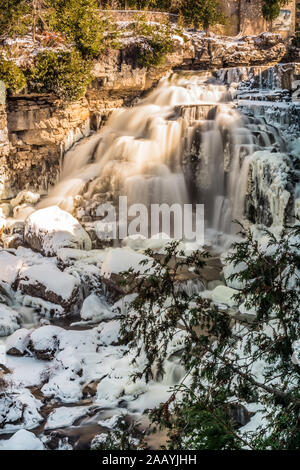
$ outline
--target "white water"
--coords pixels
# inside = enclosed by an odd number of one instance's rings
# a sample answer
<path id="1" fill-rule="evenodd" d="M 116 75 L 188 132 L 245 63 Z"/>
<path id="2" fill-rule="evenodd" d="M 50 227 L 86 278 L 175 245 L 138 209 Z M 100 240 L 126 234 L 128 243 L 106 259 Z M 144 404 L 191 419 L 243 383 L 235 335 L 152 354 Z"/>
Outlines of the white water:
<path id="1" fill-rule="evenodd" d="M 171 80 L 165 79 L 148 97 L 133 108 L 124 108 L 114 111 L 105 127 L 98 133 L 77 146 L 66 154 L 59 183 L 50 193 L 43 206 L 57 204 L 72 213 L 74 197 L 81 193 L 86 200 L 91 200 L 95 194 L 116 196 L 120 195 L 128 197 L 128 204 L 141 203 L 147 206 L 154 203 L 181 204 L 195 202 L 204 204 L 207 227 L 219 232 L 232 233 L 232 219 L 241 218 L 243 214 L 248 175 L 249 157 L 253 151 L 253 138 L 250 130 L 245 128 L 242 117 L 229 100 L 230 94 L 225 86 L 205 83 L 206 75 L 173 76 Z M 196 131 L 201 133 L 199 153 L 201 172 L 197 177 L 198 195 L 191 195 L 190 183 L 183 174 L 182 165 L 183 156 L 189 154 L 193 145 Z"/>

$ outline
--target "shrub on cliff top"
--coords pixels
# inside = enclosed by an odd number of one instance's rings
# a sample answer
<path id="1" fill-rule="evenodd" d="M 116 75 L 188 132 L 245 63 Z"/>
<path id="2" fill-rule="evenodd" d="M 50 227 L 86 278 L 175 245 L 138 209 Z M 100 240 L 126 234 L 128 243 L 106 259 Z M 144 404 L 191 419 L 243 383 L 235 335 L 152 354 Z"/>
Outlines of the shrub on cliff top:
<path id="1" fill-rule="evenodd" d="M 91 64 L 83 59 L 81 55 L 78 51 L 74 50 L 73 51 L 65 52 L 43 51 L 36 56 L 34 66 L 30 76 L 30 85 L 33 90 L 39 92 L 51 92 L 64 99 L 69 100 L 76 100 L 83 96 L 92 79 L 91 70 Z"/>
<path id="2" fill-rule="evenodd" d="M 8 35 L 12 37 L 16 35 L 21 35 L 26 33 L 29 25 L 32 19 L 28 14 L 30 13 L 30 6 L 28 0 L 0 0 L 0 36 L 4 35 Z"/>
<path id="3" fill-rule="evenodd" d="M 6 60 L 0 53 L 0 79 L 5 83 L 7 91 L 14 92 L 18 92 L 26 87 L 26 79 L 21 69 L 11 60 Z"/>
<path id="4" fill-rule="evenodd" d="M 262 7 L 262 13 L 264 18 L 268 21 L 272 23 L 272 21 L 278 17 L 280 13 L 280 7 L 285 5 L 289 2 L 286 0 L 264 0 Z"/>
<path id="5" fill-rule="evenodd" d="M 217 24 L 224 24 L 226 21 L 226 16 L 222 13 L 220 5 L 217 0 L 183 0 L 182 7 L 182 13 L 184 17 L 187 24 L 192 24 L 197 30 L 201 26 L 204 30 L 208 30 L 210 26 Z"/>
<path id="6" fill-rule="evenodd" d="M 111 36 L 114 40 L 116 33 L 112 27 L 111 23 L 108 17 L 100 16 L 98 2 L 95 0 L 70 0 L 66 3 L 65 0 L 48 0 L 48 3 L 51 7 L 48 14 L 48 21 L 50 26 L 55 30 L 65 34 L 67 38 L 75 43 L 78 50 L 86 57 L 97 57 L 104 48 L 108 37 Z"/>
<path id="7" fill-rule="evenodd" d="M 138 63 L 141 67 L 150 67 L 152 66 L 157 67 L 163 64 L 167 54 L 173 52 L 174 48 L 173 39 L 173 33 L 171 25 L 169 23 L 161 24 L 152 24 L 146 21 L 148 20 L 142 15 L 138 15 L 135 23 L 133 23 L 132 27 L 137 37 L 144 39 L 144 42 L 139 44 Z"/>

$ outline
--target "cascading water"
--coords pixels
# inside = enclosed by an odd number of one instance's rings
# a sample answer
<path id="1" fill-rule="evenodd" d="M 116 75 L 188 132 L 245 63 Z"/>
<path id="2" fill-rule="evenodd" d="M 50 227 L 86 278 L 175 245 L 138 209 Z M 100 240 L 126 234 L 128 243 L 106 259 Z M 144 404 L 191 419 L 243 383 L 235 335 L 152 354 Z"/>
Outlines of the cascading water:
<path id="1" fill-rule="evenodd" d="M 133 108 L 122 108 L 113 112 L 106 126 L 100 132 L 79 144 L 66 154 L 59 183 L 50 193 L 43 206 L 57 204 L 69 211 L 74 211 L 74 197 L 81 195 L 87 203 L 115 201 L 118 195 L 128 196 L 128 204 L 140 203 L 149 206 L 153 204 L 170 204 L 204 203 L 207 233 L 223 233 L 230 234 L 234 232 L 232 219 L 242 219 L 248 182 L 248 172 L 251 156 L 258 147 L 268 147 L 271 143 L 265 124 L 265 119 L 261 117 L 248 118 L 239 111 L 232 99 L 231 89 L 206 74 L 194 74 L 174 75 L 169 79 L 164 79 L 150 95 Z M 192 154 L 197 160 L 197 177 L 184 163 Z M 278 136 L 279 145 L 283 145 Z"/>

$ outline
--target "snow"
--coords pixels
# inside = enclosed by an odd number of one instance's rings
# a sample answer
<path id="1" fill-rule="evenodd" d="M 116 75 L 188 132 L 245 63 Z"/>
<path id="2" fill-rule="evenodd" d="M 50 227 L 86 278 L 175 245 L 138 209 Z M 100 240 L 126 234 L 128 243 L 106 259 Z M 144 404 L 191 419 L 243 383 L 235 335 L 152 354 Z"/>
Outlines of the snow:
<path id="1" fill-rule="evenodd" d="M 101 323 L 97 329 L 97 332 L 100 333 L 100 344 L 103 345 L 107 346 L 113 343 L 116 343 L 118 339 L 120 328 L 120 321 L 116 320 L 115 320 L 108 323 Z"/>
<path id="2" fill-rule="evenodd" d="M 237 290 L 226 286 L 220 285 L 219 285 L 212 291 L 211 292 L 211 297 L 212 301 L 218 304 L 225 304 L 231 307 L 237 305 L 235 300 L 233 299 L 233 295 L 238 293 L 238 291 Z"/>
<path id="3" fill-rule="evenodd" d="M 26 267 L 22 269 L 20 274 L 21 278 L 21 285 L 34 285 L 38 283 L 46 287 L 46 291 L 50 291 L 54 293 L 64 299 L 69 300 L 79 283 L 75 277 L 67 273 L 60 271 L 55 265 L 51 263 L 37 265 L 29 267 Z"/>
<path id="4" fill-rule="evenodd" d="M 104 277 L 109 278 L 113 272 L 116 274 L 128 270 L 132 267 L 135 271 L 139 271 L 142 273 L 152 265 L 152 261 L 150 257 L 137 253 L 130 249 L 126 248 L 117 248 L 113 249 L 110 249 L 105 258 L 102 266 L 101 273 Z M 147 261 L 146 265 L 141 266 L 139 263 L 146 260 Z"/>
<path id="5" fill-rule="evenodd" d="M 9 286 L 14 283 L 22 266 L 22 262 L 21 259 L 6 251 L 0 251 L 0 282 L 3 282 L 9 285 Z"/>
<path id="6" fill-rule="evenodd" d="M 30 335 L 30 340 L 32 344 L 35 351 L 54 351 L 58 348 L 58 344 L 59 338 L 62 333 L 62 329 L 60 327 L 52 325 L 48 325 L 35 329 Z"/>
<path id="7" fill-rule="evenodd" d="M 221 260 L 224 265 L 223 268 L 223 272 L 225 280 L 227 286 L 239 290 L 243 288 L 244 286 L 242 282 L 236 279 L 232 280 L 229 280 L 229 277 L 233 274 L 237 274 L 243 271 L 247 268 L 247 266 L 245 262 L 241 262 L 234 266 L 233 263 L 228 263 L 230 262 L 225 263 L 225 257 L 232 253 L 227 252 L 221 256 Z"/>
<path id="8" fill-rule="evenodd" d="M 7 338 L 5 347 L 6 351 L 8 351 L 13 348 L 17 349 L 21 354 L 23 354 L 28 346 L 29 342 L 29 337 L 30 331 L 25 328 L 21 328 L 10 336 L 11 337 Z"/>
<path id="9" fill-rule="evenodd" d="M 47 256 L 55 255 L 59 249 L 67 247 L 87 250 L 91 250 L 91 241 L 89 235 L 72 215 L 56 206 L 53 206 L 38 210 L 29 216 L 25 222 L 25 238 L 30 245 L 35 244 L 35 249 L 39 246 L 41 251 Z"/>
<path id="10" fill-rule="evenodd" d="M 32 429 L 36 427 L 43 419 L 39 412 L 42 403 L 33 396 L 29 390 L 25 388 L 21 388 L 8 393 L 1 398 L 0 405 L 0 434 L 16 431 L 23 428 Z"/>
<path id="11" fill-rule="evenodd" d="M 40 450 L 44 450 L 44 446 L 40 439 L 37 438 L 33 433 L 23 429 L 18 431 L 8 440 L 0 441 L 0 450 Z"/>
<path id="12" fill-rule="evenodd" d="M 10 200 L 10 203 L 13 208 L 25 203 L 30 204 L 35 204 L 39 201 L 40 197 L 40 194 L 29 191 L 24 190 L 19 193 L 18 194 L 14 199 Z"/>
<path id="13" fill-rule="evenodd" d="M 98 296 L 94 294 L 90 294 L 84 301 L 80 313 L 81 318 L 84 320 L 88 320 L 96 322 L 113 318 L 116 314 L 112 312 L 106 303 Z"/>
<path id="14" fill-rule="evenodd" d="M 92 407 L 83 406 L 69 407 L 61 406 L 49 414 L 45 428 L 46 430 L 65 427 L 72 426 L 77 419 L 86 415 L 91 408 Z"/>
<path id="15" fill-rule="evenodd" d="M 20 324 L 21 320 L 19 313 L 14 310 L 11 308 L 3 304 L 0 304 L 0 336 L 7 336 L 11 334 L 15 331 L 20 328 Z"/>
<path id="16" fill-rule="evenodd" d="M 287 192 L 288 175 L 290 171 L 288 163 L 288 158 L 286 154 L 282 153 L 274 153 L 267 150 L 262 151 L 258 151 L 253 154 L 251 163 L 252 169 L 252 177 L 253 181 L 257 182 L 259 193 L 265 196 L 268 202 L 273 219 L 273 226 L 282 226 L 285 219 L 286 208 L 289 202 L 290 196 L 289 190 Z"/>

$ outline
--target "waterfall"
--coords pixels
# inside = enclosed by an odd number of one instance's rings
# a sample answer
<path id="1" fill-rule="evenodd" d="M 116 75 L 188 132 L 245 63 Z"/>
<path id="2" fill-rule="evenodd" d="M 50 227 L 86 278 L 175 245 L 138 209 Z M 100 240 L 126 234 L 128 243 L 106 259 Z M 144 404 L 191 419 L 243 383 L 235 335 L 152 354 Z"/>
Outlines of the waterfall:
<path id="1" fill-rule="evenodd" d="M 62 208 L 71 212 L 74 211 L 74 198 L 80 194 L 88 205 L 92 201 L 102 202 L 115 201 L 118 195 L 127 196 L 129 204 L 139 203 L 148 206 L 152 204 L 172 204 L 203 203 L 205 208 L 206 228 L 219 232 L 230 234 L 234 231 L 232 220 L 243 216 L 251 155 L 255 149 L 255 141 L 251 126 L 251 122 L 242 115 L 232 100 L 231 89 L 203 73 L 196 74 L 174 74 L 171 78 L 162 80 L 156 89 L 134 107 L 115 110 L 102 130 L 78 144 L 65 155 L 60 181 L 50 192 L 42 206 L 58 204 Z M 196 171 L 191 171 L 184 163 L 196 151 Z M 265 145 L 271 143 L 268 136 L 263 129 L 261 133 Z M 192 189 L 195 179 L 197 188 L 196 194 Z"/>

